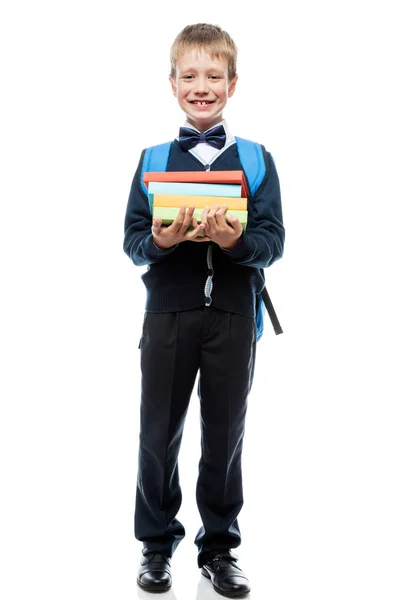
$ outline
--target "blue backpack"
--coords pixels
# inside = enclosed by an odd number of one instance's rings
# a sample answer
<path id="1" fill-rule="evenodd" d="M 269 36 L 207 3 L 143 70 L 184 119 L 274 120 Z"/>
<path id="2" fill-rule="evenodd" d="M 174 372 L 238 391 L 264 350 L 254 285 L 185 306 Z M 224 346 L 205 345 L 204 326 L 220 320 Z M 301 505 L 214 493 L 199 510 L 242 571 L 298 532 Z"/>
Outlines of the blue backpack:
<path id="1" fill-rule="evenodd" d="M 242 165 L 248 181 L 251 195 L 254 197 L 255 193 L 262 182 L 266 174 L 266 167 L 261 146 L 254 142 L 235 136 L 240 161 Z M 148 196 L 148 191 L 146 186 L 143 181 L 143 174 L 146 172 L 162 172 L 166 171 L 167 164 L 171 145 L 171 141 L 163 144 L 157 145 L 146 149 L 143 161 L 141 179 L 142 188 L 146 196 Z M 276 334 L 277 335 L 283 333 L 282 329 L 265 286 L 257 299 L 256 323 L 257 341 L 261 338 L 264 328 L 264 320 L 265 310 L 267 310 Z M 263 277 L 264 272 L 261 270 Z"/>

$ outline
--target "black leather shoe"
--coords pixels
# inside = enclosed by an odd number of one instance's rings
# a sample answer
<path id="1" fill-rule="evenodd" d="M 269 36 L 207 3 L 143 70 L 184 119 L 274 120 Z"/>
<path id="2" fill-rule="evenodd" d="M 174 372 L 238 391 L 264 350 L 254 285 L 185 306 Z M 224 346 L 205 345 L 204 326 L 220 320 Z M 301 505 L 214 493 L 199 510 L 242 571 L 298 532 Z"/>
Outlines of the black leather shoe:
<path id="1" fill-rule="evenodd" d="M 206 577 L 210 579 L 216 592 L 224 596 L 231 598 L 236 598 L 247 595 L 250 591 L 249 581 L 237 564 L 238 557 L 230 551 L 214 552 L 209 554 L 206 561 L 202 567 L 202 574 Z"/>
<path id="2" fill-rule="evenodd" d="M 170 565 L 170 559 L 162 554 L 154 552 L 152 552 L 143 556 L 141 560 L 137 580 L 137 584 L 143 589 L 149 592 L 155 593 L 159 593 L 168 591 L 172 585 L 172 581 Z"/>

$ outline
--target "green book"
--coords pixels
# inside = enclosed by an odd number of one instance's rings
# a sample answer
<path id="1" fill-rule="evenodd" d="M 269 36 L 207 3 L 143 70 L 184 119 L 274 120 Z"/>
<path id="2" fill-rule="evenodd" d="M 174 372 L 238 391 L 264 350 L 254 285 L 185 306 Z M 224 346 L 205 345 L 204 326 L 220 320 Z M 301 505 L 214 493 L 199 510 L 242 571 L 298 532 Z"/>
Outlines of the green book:
<path id="1" fill-rule="evenodd" d="M 177 207 L 161 207 L 155 206 L 153 209 L 153 218 L 157 217 L 162 219 L 163 225 L 170 225 L 174 221 L 178 214 L 180 209 Z M 245 210 L 228 210 L 227 212 L 233 216 L 236 216 L 241 224 L 244 230 L 246 229 L 248 212 Z M 200 223 L 203 208 L 195 208 L 193 215 Z"/>

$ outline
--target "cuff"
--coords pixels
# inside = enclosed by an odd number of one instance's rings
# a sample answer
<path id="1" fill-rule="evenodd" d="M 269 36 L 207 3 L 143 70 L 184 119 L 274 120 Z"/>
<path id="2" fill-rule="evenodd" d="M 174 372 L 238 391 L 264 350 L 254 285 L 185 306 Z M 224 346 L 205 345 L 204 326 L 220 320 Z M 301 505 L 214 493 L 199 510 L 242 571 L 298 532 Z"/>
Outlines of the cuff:
<path id="1" fill-rule="evenodd" d="M 228 249 L 220 248 L 232 258 L 237 259 L 241 259 L 246 258 L 250 253 L 251 255 L 252 247 L 250 241 L 245 234 L 243 234 L 236 245 L 232 249 Z"/>
<path id="2" fill-rule="evenodd" d="M 171 252 L 176 249 L 179 244 L 177 244 L 169 248 L 165 249 L 158 247 L 155 243 L 153 239 L 152 240 L 153 249 L 155 249 L 156 250 L 158 255 L 163 254 L 167 254 Z"/>

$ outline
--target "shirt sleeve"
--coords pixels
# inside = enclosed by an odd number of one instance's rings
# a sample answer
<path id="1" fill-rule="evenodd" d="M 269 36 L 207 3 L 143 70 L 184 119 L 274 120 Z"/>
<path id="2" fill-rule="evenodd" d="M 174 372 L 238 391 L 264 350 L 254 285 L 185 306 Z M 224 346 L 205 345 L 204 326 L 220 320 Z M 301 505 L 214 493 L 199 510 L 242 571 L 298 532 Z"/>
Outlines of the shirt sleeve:
<path id="1" fill-rule="evenodd" d="M 141 185 L 141 173 L 145 150 L 143 151 L 132 183 L 126 211 L 124 231 L 124 241 L 123 248 L 125 252 L 131 259 L 135 265 L 140 266 L 161 261 L 166 256 L 173 252 L 178 245 L 165 249 L 158 248 L 154 243 L 151 229 L 152 227 L 152 218 L 149 207 L 148 198 L 144 192 Z"/>
<path id="2" fill-rule="evenodd" d="M 274 161 L 270 153 L 262 147 L 267 170 L 264 180 L 257 190 L 252 201 L 248 204 L 248 225 L 243 233 L 236 246 L 229 250 L 222 249 L 235 263 L 245 266 L 260 268 L 266 268 L 282 257 L 284 248 L 285 232 L 283 221 L 279 180 Z"/>

